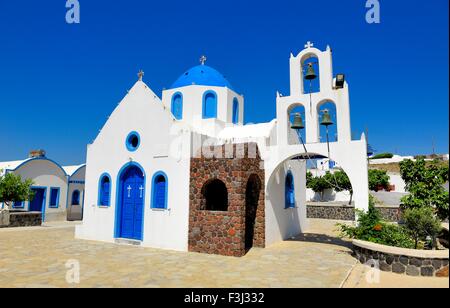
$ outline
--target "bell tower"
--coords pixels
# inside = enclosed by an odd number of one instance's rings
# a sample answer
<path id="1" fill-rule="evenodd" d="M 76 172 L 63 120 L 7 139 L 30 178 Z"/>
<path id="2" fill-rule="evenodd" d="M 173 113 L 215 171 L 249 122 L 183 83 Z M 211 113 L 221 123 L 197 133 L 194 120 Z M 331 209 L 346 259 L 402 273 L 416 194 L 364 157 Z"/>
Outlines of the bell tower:
<path id="1" fill-rule="evenodd" d="M 306 136 L 305 143 L 315 143 L 324 142 L 320 138 L 320 125 L 324 112 L 320 109 L 325 104 L 334 104 L 336 113 L 329 115 L 336 119 L 337 130 L 336 131 L 336 139 L 340 141 L 351 141 L 351 135 L 348 84 L 340 79 L 338 83 L 333 75 L 332 58 L 332 51 L 329 46 L 323 51 L 315 48 L 313 43 L 308 42 L 303 50 L 296 57 L 291 53 L 290 60 L 290 96 L 282 96 L 278 93 L 277 102 L 277 117 L 281 128 L 287 128 L 278 130 L 278 140 L 283 144 L 289 144 L 289 133 L 291 113 L 294 107 L 299 105 L 303 106 L 305 110 L 304 115 L 301 115 L 305 124 Z M 308 85 L 317 79 L 318 83 L 318 88 L 316 92 L 311 91 Z"/>

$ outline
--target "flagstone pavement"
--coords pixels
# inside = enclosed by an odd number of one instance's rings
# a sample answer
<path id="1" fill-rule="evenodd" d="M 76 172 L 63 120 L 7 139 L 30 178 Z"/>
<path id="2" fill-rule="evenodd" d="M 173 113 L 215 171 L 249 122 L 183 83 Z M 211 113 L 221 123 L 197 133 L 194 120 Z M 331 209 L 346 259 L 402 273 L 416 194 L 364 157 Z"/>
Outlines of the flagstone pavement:
<path id="1" fill-rule="evenodd" d="M 292 240 L 279 243 L 265 249 L 253 249 L 246 256 L 239 258 L 171 251 L 80 240 L 74 239 L 74 224 L 55 224 L 42 227 L 0 230 L 0 286 L 6 287 L 190 287 L 194 288 L 215 287 L 225 288 L 240 287 L 340 287 L 357 261 L 349 255 L 348 243 L 326 235 L 317 235 L 314 231 L 323 233 L 324 228 L 329 231 L 333 228 L 328 221 L 324 227 L 318 221 L 316 230 L 312 229 L 312 234 L 300 236 Z M 66 280 L 67 270 L 65 263 L 70 260 L 77 260 L 80 266 L 80 284 L 69 284 Z"/>

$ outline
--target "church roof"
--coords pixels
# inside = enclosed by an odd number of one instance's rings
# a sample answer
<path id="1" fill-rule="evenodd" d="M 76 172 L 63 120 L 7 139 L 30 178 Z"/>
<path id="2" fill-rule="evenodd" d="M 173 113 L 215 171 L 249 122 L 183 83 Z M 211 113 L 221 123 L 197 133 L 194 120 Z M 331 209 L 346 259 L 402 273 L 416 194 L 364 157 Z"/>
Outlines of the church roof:
<path id="1" fill-rule="evenodd" d="M 66 175 L 71 176 L 75 173 L 80 169 L 85 166 L 85 164 L 81 165 L 73 166 L 61 166 L 57 163 L 54 161 L 47 158 L 28 158 L 23 160 L 13 161 L 0 162 L 0 175 L 5 174 L 6 171 L 14 171 L 18 169 L 20 167 L 31 161 L 38 160 L 42 160 L 49 161 L 55 164 L 63 170 Z"/>
<path id="2" fill-rule="evenodd" d="M 67 175 L 72 176 L 79 170 L 87 165 L 83 164 L 82 165 L 68 166 L 62 166 Z"/>
<path id="3" fill-rule="evenodd" d="M 276 125 L 276 120 L 272 120 L 271 122 L 255 124 L 250 124 L 242 126 L 233 126 L 224 128 L 219 134 L 218 138 L 222 140 L 243 139 L 247 139 L 258 138 L 262 137 L 266 138 L 270 137 L 272 131 Z"/>
<path id="4" fill-rule="evenodd" d="M 199 65 L 190 69 L 181 75 L 170 88 L 178 88 L 193 85 L 211 86 L 222 87 L 226 87 L 233 90 L 233 88 L 226 78 L 219 72 L 215 69 L 206 65 Z"/>
<path id="5" fill-rule="evenodd" d="M 14 170 L 18 168 L 21 165 L 31 159 L 26 159 L 24 160 L 14 161 L 0 162 L 0 174 L 2 174 L 7 170 Z"/>

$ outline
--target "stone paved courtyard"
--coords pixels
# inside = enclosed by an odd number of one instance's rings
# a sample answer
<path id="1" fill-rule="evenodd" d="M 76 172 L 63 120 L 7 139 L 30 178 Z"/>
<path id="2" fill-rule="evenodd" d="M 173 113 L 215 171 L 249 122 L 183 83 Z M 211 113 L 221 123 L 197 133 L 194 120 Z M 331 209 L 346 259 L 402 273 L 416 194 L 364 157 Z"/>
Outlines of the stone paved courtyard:
<path id="1" fill-rule="evenodd" d="M 327 238 L 312 237 L 313 242 L 305 242 L 305 236 L 275 245 L 266 249 L 254 249 L 244 257 L 240 258 L 168 251 L 78 240 L 74 239 L 74 226 L 58 226 L 36 228 L 0 230 L 0 286 L 19 287 L 73 287 L 66 282 L 66 262 L 71 259 L 79 260 L 81 268 L 81 283 L 74 286 L 85 287 L 340 287 L 356 262 L 349 254 L 350 250 L 339 243 L 315 243 L 314 241 L 326 242 Z"/>
<path id="2" fill-rule="evenodd" d="M 366 267 L 357 263 L 350 255 L 349 243 L 336 238 L 335 225 L 336 221 L 312 220 L 309 232 L 292 240 L 280 243 L 265 249 L 254 249 L 244 257 L 239 258 L 169 251 L 78 240 L 74 239 L 74 226 L 68 223 L 54 224 L 45 227 L 14 229 L 0 229 L 0 287 L 7 287 L 195 287 L 351 287 L 441 287 L 448 288 L 449 279 L 411 277 L 389 273 L 381 273 L 381 282 L 375 285 L 368 284 L 365 280 Z M 72 259 L 79 260 L 81 268 L 81 284 L 71 285 L 66 282 L 66 262 Z"/>

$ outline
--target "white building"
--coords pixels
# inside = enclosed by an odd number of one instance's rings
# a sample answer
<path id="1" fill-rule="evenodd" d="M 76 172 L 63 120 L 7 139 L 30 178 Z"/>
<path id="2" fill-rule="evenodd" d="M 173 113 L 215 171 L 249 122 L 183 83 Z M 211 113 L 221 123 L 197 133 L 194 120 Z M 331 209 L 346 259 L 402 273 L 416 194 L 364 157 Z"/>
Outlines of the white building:
<path id="1" fill-rule="evenodd" d="M 44 221 L 81 220 L 84 194 L 84 185 L 85 165 L 73 166 L 63 166 L 41 154 L 41 155 L 18 161 L 0 162 L 0 174 L 13 173 L 21 176 L 22 179 L 30 179 L 33 181 L 32 190 L 35 195 L 33 201 L 16 202 L 13 206 L 13 211 L 20 211 L 41 212 Z"/>
<path id="2" fill-rule="evenodd" d="M 291 96 L 276 97 L 277 117 L 271 122 L 244 126 L 244 99 L 219 72 L 205 64 L 206 59 L 202 57 L 201 64 L 183 73 L 169 89 L 163 91 L 161 100 L 142 80 L 143 73 L 139 73 L 139 79 L 113 112 L 93 143 L 87 146 L 86 192 L 83 224 L 76 228 L 76 238 L 113 242 L 128 242 L 149 247 L 240 256 L 253 246 L 263 247 L 299 234 L 307 227 L 306 210 L 306 156 L 311 155 L 328 157 L 327 143 L 319 143 L 319 109 L 325 101 L 336 104 L 338 127 L 338 141 L 330 143 L 330 156 L 347 172 L 354 186 L 354 198 L 357 209 L 366 209 L 368 205 L 367 146 L 364 136 L 359 140 L 351 141 L 348 86 L 344 81 L 339 87 L 333 78 L 330 47 L 322 52 L 309 44 L 297 57 L 291 56 Z M 311 95 L 303 90 L 302 78 L 305 61 L 315 57 L 319 64 L 321 91 Z M 301 104 L 306 110 L 306 142 L 307 154 L 290 126 L 291 111 Z"/>

